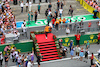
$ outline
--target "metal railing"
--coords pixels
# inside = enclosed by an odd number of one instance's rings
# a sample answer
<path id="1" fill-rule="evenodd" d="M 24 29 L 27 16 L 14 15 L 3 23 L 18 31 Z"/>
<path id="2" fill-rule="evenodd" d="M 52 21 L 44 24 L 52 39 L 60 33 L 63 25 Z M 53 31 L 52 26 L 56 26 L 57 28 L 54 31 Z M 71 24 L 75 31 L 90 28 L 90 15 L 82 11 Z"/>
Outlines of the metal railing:
<path id="1" fill-rule="evenodd" d="M 90 21 L 95 24 L 91 27 L 90 28 L 87 26 L 86 25 L 89 23 L 87 22 L 83 22 L 84 24 L 83 27 L 78 27 L 74 27 L 75 23 L 69 24 L 70 23 L 59 24 L 58 29 L 59 29 L 57 33 L 56 30 L 57 29 L 52 29 L 52 33 L 56 35 L 57 36 L 67 35 L 66 34 L 66 27 L 69 27 L 70 29 L 70 34 L 68 35 L 76 34 L 78 31 L 79 33 L 86 32 L 98 32 L 100 30 L 98 26 L 96 24 L 98 21 Z M 30 33 L 31 31 L 44 30 L 45 26 L 41 26 L 39 27 L 29 27 L 27 28 L 27 32 L 26 33 L 22 32 L 22 29 L 17 29 L 20 33 L 19 41 L 25 40 L 29 40 L 30 38 Z M 12 38 L 6 38 L 5 42 L 6 40 L 6 44 L 8 42 L 13 42 L 13 38 L 14 40 L 13 36 Z M 6 30 L 5 32 L 6 32 L 10 30 Z M 84 26 L 85 26 L 86 26 L 85 28 Z"/>

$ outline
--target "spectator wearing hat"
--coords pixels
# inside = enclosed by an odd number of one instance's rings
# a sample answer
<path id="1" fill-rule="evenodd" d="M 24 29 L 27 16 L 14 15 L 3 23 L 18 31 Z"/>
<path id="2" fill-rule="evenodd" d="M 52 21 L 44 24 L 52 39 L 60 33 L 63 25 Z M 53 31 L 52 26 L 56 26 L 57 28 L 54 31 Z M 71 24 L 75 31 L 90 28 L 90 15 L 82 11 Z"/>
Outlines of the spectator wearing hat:
<path id="1" fill-rule="evenodd" d="M 0 52 L 0 65 L 2 65 L 3 59 L 2 52 Z"/>

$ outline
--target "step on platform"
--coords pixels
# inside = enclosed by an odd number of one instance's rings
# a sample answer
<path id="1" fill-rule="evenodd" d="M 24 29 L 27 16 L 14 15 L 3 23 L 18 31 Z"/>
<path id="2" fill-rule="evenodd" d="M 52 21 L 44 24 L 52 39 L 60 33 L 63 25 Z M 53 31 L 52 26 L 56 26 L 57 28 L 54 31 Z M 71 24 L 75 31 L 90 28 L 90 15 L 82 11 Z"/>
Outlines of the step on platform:
<path id="1" fill-rule="evenodd" d="M 53 38 L 53 34 L 52 33 L 48 33 L 47 40 L 45 34 L 40 34 L 36 35 L 37 43 L 38 43 L 40 52 L 42 56 L 43 56 L 42 61 L 46 61 L 53 60 L 60 59 L 58 55 L 58 53 L 56 47 L 55 42 Z"/>

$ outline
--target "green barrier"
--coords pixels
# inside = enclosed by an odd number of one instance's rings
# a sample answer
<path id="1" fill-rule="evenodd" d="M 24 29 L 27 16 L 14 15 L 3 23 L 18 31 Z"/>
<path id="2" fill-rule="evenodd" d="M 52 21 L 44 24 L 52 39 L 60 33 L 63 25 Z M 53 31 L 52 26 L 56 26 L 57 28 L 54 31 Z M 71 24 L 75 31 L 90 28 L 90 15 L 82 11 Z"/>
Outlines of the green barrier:
<path id="1" fill-rule="evenodd" d="M 12 46 L 10 47 L 13 48 L 15 46 L 18 50 L 20 52 L 28 52 L 34 50 L 33 48 L 32 50 L 33 46 L 33 42 L 24 42 L 24 43 L 10 44 L 8 44 Z M 97 43 L 98 39 L 97 38 L 97 34 L 93 34 L 89 35 L 81 35 L 80 39 L 80 43 L 81 45 L 88 42 L 86 41 L 89 40 L 89 43 Z M 64 46 L 68 46 L 70 44 L 70 40 L 73 40 L 73 45 L 76 45 L 76 38 L 77 37 L 74 36 L 70 37 L 59 38 L 56 40 L 62 39 L 63 40 L 63 44 Z M 5 46 L 8 46 L 6 45 L 1 45 L 0 47 L 0 51 L 2 51 L 3 53 Z"/>
<path id="2" fill-rule="evenodd" d="M 34 42 L 25 42 L 23 43 L 11 44 L 9 44 L 11 47 L 12 48 L 15 46 L 19 52 L 27 52 L 32 51 L 33 43 Z M 1 46 L 0 47 L 0 51 L 2 51 L 3 53 L 5 46 L 6 46 L 8 45 L 3 45 Z"/>
<path id="3" fill-rule="evenodd" d="M 80 39 L 80 43 L 81 45 L 87 43 L 87 40 L 89 40 L 89 43 L 97 43 L 98 39 L 97 38 L 97 34 L 92 34 L 90 35 L 81 35 Z M 61 39 L 63 40 L 62 44 L 64 45 L 62 46 L 68 46 L 70 44 L 70 40 L 73 40 L 73 45 L 76 45 L 76 38 L 77 37 L 74 36 L 70 37 L 58 38 L 58 40 Z"/>

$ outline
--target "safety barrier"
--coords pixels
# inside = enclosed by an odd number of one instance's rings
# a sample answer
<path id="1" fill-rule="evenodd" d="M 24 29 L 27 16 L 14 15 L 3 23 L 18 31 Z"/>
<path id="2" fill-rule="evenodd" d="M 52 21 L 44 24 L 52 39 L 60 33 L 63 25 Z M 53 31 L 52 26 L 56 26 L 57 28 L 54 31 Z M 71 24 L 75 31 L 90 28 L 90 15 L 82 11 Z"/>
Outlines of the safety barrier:
<path id="1" fill-rule="evenodd" d="M 99 42 L 98 41 L 97 36 L 97 34 L 87 34 L 85 35 L 81 35 L 80 39 L 80 43 L 81 45 L 84 44 L 84 46 L 87 42 L 88 40 L 90 44 L 95 43 Z M 73 40 L 73 45 L 76 45 L 76 37 L 74 36 L 70 36 L 72 37 L 63 37 L 57 38 L 59 39 L 57 40 L 62 39 L 62 44 L 65 46 L 69 46 L 71 40 Z"/>

